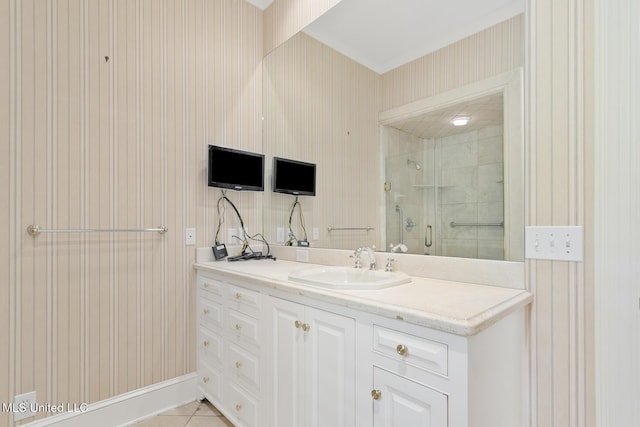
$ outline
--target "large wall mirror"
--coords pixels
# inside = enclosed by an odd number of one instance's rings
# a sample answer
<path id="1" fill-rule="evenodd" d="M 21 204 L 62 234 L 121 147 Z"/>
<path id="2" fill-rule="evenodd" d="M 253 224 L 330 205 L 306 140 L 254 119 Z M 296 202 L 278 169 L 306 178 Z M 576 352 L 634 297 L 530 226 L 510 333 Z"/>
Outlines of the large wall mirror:
<path id="1" fill-rule="evenodd" d="M 522 66 L 524 61 L 524 1 L 459 2 L 445 6 L 414 0 L 391 2 L 343 0 L 314 23 L 268 54 L 263 60 L 263 147 L 267 161 L 267 182 L 264 205 L 264 234 L 268 241 L 278 244 L 306 239 L 312 247 L 350 249 L 365 245 L 381 250 L 401 250 L 420 255 L 523 261 L 524 193 Z M 270 192 L 273 156 L 316 164 L 316 196 L 298 196 Z M 453 126 L 453 118 L 468 117 L 468 126 Z"/>

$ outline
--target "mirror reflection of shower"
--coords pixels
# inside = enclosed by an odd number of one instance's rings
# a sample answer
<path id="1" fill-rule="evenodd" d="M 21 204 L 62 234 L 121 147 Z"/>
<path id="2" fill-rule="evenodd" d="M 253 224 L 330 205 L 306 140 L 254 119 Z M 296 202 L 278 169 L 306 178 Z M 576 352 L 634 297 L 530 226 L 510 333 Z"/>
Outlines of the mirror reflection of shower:
<path id="1" fill-rule="evenodd" d="M 504 259 L 504 226 L 503 129 L 504 123 L 503 98 L 500 92 L 412 117 L 404 117 L 382 126 L 381 133 L 385 147 L 385 181 L 389 184 L 386 190 L 386 245 L 405 244 L 410 253 L 471 258 Z M 471 118 L 467 126 L 452 126 L 450 118 L 462 114 Z"/>

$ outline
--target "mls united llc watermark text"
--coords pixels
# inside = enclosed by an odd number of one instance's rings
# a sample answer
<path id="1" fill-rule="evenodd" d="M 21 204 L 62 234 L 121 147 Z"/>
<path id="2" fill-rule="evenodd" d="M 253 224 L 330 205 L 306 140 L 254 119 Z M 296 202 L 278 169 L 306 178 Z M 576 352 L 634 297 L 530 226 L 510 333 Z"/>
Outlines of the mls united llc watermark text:
<path id="1" fill-rule="evenodd" d="M 30 412 L 34 414 L 41 413 L 56 413 L 79 412 L 86 412 L 88 408 L 88 403 L 61 403 L 57 404 L 45 403 L 30 403 L 25 402 L 17 403 L 6 403 L 2 402 L 1 407 L 1 412 L 6 412 L 21 413 Z"/>

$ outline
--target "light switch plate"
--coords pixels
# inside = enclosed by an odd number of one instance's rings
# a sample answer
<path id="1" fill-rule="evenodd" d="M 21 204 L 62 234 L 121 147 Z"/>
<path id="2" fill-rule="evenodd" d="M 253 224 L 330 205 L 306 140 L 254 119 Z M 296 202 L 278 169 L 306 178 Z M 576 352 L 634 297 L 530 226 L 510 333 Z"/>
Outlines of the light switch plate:
<path id="1" fill-rule="evenodd" d="M 31 392 L 22 394 L 14 396 L 14 404 L 13 409 L 14 421 L 19 421 L 28 418 L 33 417 L 35 414 L 34 410 L 37 408 L 36 395 L 36 391 Z"/>
<path id="2" fill-rule="evenodd" d="M 315 240 L 319 240 L 319 228 L 315 227 L 312 230 L 312 239 Z"/>
<path id="3" fill-rule="evenodd" d="M 276 242 L 279 243 L 284 243 L 285 241 L 285 228 L 281 227 L 277 227 L 276 234 Z"/>
<path id="4" fill-rule="evenodd" d="M 530 259 L 562 260 L 567 261 L 583 261 L 583 226 L 530 226 L 525 228 L 525 258 Z"/>

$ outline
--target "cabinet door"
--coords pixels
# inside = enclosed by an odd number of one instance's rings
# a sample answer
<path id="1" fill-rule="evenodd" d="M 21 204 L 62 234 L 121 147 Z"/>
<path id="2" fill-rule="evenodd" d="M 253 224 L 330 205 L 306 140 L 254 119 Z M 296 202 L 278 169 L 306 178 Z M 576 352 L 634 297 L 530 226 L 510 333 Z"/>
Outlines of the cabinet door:
<path id="1" fill-rule="evenodd" d="M 307 307 L 305 311 L 305 323 L 309 326 L 304 336 L 305 344 L 305 388 L 306 392 L 305 417 L 305 427 L 350 427 L 355 425 L 355 323 L 354 319 Z"/>
<path id="2" fill-rule="evenodd" d="M 271 369 L 272 381 L 272 421 L 270 425 L 277 427 L 295 427 L 304 425 L 304 366 L 304 330 L 300 327 L 296 327 L 296 322 L 302 322 L 304 318 L 304 306 L 280 299 L 271 298 L 270 311 L 273 340 L 273 356 Z"/>
<path id="3" fill-rule="evenodd" d="M 446 395 L 420 384 L 399 376 L 380 368 L 374 367 L 374 391 L 371 395 L 374 399 L 374 427 L 396 427 L 400 426 L 423 427 L 446 427 L 448 423 L 448 408 Z M 376 396 L 372 395 L 377 392 Z"/>

